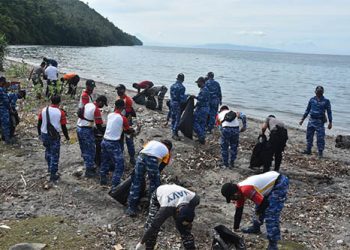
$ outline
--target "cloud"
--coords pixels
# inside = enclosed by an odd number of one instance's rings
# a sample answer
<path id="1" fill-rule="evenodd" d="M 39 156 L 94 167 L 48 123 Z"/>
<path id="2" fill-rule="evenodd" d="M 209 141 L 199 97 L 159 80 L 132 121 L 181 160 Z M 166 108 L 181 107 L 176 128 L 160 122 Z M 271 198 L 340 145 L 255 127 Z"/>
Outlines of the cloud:
<path id="1" fill-rule="evenodd" d="M 249 36 L 265 36 L 266 34 L 265 32 L 261 31 L 238 31 L 237 33 L 238 35 Z"/>

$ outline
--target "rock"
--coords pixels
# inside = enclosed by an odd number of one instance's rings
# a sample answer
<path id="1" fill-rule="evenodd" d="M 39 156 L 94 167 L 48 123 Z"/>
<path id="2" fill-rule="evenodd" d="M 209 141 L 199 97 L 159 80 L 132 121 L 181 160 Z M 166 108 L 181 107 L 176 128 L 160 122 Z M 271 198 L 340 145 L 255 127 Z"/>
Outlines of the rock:
<path id="1" fill-rule="evenodd" d="M 14 245 L 9 248 L 9 250 L 40 250 L 45 248 L 46 246 L 46 244 L 38 243 L 20 243 L 15 245 Z"/>
<path id="2" fill-rule="evenodd" d="M 337 240 L 337 244 L 343 244 L 344 241 L 342 240 Z"/>
<path id="3" fill-rule="evenodd" d="M 80 167 L 76 169 L 77 170 L 73 172 L 73 176 L 77 177 L 81 177 L 83 175 L 84 171 L 84 167 Z"/>

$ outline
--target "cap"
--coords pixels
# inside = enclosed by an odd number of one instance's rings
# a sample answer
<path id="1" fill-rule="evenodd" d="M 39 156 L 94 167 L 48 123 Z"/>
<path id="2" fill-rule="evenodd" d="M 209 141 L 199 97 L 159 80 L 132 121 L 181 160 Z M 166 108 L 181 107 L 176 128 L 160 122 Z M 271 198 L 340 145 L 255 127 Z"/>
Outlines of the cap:
<path id="1" fill-rule="evenodd" d="M 121 84 L 118 84 L 115 89 L 119 90 L 117 89 L 125 90 L 126 90 L 126 89 L 125 85 Z"/>
<path id="2" fill-rule="evenodd" d="M 221 191 L 222 195 L 226 198 L 226 202 L 229 203 L 233 199 L 231 198 L 233 194 L 235 194 L 238 190 L 238 189 L 237 185 L 236 185 L 232 183 L 226 183 L 222 186 Z"/>
<path id="3" fill-rule="evenodd" d="M 91 79 L 90 79 L 86 81 L 86 86 L 89 87 L 95 88 L 96 86 L 95 81 Z"/>
<path id="4" fill-rule="evenodd" d="M 324 92 L 324 88 L 323 87 L 319 85 L 320 86 L 317 86 L 315 90 L 316 92 L 320 91 Z"/>
<path id="5" fill-rule="evenodd" d="M 6 78 L 2 76 L 0 78 L 0 83 L 6 83 Z"/>
<path id="6" fill-rule="evenodd" d="M 103 95 L 99 96 L 96 100 L 96 102 L 101 102 L 106 106 L 108 106 L 107 99 L 107 97 Z"/>
<path id="7" fill-rule="evenodd" d="M 214 78 L 214 73 L 212 72 L 208 72 L 207 75 L 208 78 Z"/>
<path id="8" fill-rule="evenodd" d="M 177 76 L 177 80 L 185 81 L 184 80 L 185 77 L 183 73 L 179 73 Z"/>
<path id="9" fill-rule="evenodd" d="M 180 207 L 177 217 L 177 221 L 180 222 L 180 223 L 184 221 L 188 222 L 192 222 L 194 220 L 195 214 L 195 208 L 191 206 L 187 205 L 183 205 L 185 206 Z"/>
<path id="10" fill-rule="evenodd" d="M 205 81 L 204 77 L 200 77 L 194 82 L 199 83 L 204 83 Z"/>

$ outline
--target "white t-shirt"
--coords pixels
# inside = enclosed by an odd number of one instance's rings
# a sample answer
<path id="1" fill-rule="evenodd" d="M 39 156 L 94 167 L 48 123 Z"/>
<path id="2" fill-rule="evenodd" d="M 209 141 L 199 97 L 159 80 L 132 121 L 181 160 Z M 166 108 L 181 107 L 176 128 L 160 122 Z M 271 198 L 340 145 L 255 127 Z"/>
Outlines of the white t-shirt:
<path id="1" fill-rule="evenodd" d="M 113 112 L 107 116 L 107 121 L 106 130 L 104 135 L 104 139 L 116 141 L 117 140 L 119 140 L 122 134 L 124 125 L 126 119 L 125 117 L 123 118 L 120 114 Z"/>
<path id="2" fill-rule="evenodd" d="M 254 187 L 254 189 L 260 193 L 260 194 L 265 195 L 269 194 L 272 189 L 273 188 L 276 181 L 280 174 L 278 172 L 274 171 L 270 171 L 265 173 L 249 177 L 241 182 L 238 183 L 238 186 L 242 187 L 245 186 L 249 186 Z"/>
<path id="3" fill-rule="evenodd" d="M 237 116 L 236 117 L 233 121 L 230 122 L 226 121 L 222 122 L 224 119 L 226 114 L 232 110 L 225 110 L 221 111 L 218 115 L 218 118 L 221 123 L 222 127 L 239 127 L 239 122 Z"/>
<path id="4" fill-rule="evenodd" d="M 151 156 L 157 157 L 158 159 L 162 159 L 168 155 L 169 155 L 169 151 L 167 147 L 162 143 L 158 141 L 153 140 L 149 142 L 148 142 L 140 152 L 141 153 Z"/>
<path id="5" fill-rule="evenodd" d="M 156 191 L 157 199 L 161 207 L 177 207 L 181 204 L 187 204 L 192 200 L 195 195 L 195 193 L 187 189 L 182 187 L 175 184 L 165 184 L 167 185 L 162 185 L 158 187 Z"/>
<path id="6" fill-rule="evenodd" d="M 97 108 L 95 104 L 93 103 L 89 103 L 84 106 L 84 118 L 88 119 L 87 120 L 78 118 L 77 126 L 82 127 L 93 127 L 95 122 L 94 122 L 96 110 Z M 88 121 L 89 120 L 91 121 Z"/>
<path id="7" fill-rule="evenodd" d="M 57 68 L 50 65 L 50 66 L 47 67 L 45 71 L 45 74 L 49 80 L 57 80 L 58 78 L 58 70 Z"/>
<path id="8" fill-rule="evenodd" d="M 62 131 L 61 125 L 62 113 L 63 111 L 58 108 L 54 107 L 49 107 L 49 110 L 50 122 L 55 128 L 58 132 Z M 47 122 L 46 111 L 47 107 L 46 107 L 42 109 L 41 114 L 42 123 L 41 126 L 41 133 L 47 133 Z"/>

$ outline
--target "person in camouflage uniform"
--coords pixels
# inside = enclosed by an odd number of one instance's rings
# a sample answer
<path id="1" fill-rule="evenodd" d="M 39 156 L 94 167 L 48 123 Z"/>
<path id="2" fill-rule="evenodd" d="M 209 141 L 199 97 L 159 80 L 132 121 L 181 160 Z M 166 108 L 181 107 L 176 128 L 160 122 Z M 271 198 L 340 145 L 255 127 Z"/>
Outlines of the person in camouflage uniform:
<path id="1" fill-rule="evenodd" d="M 209 111 L 210 94 L 208 89 L 205 85 L 205 80 L 203 77 L 199 77 L 197 81 L 195 82 L 197 83 L 199 88 L 200 88 L 200 91 L 197 97 L 195 97 L 197 101 L 195 106 L 193 130 L 197 134 L 199 143 L 204 144 L 205 144 L 205 130 L 207 119 L 208 119 Z"/>
<path id="2" fill-rule="evenodd" d="M 10 102 L 9 97 L 7 93 L 7 90 L 8 84 L 5 77 L 0 77 L 0 116 L 1 132 L 1 136 L 3 140 L 4 140 L 6 144 L 10 144 L 11 143 L 10 132 L 11 128 L 10 119 Z"/>
<path id="3" fill-rule="evenodd" d="M 181 104 L 185 103 L 187 99 L 187 95 L 185 95 L 185 91 L 186 91 L 185 87 L 183 86 L 184 78 L 184 74 L 181 73 L 177 75 L 177 80 L 170 88 L 171 107 L 171 111 L 172 125 L 171 123 L 172 131 L 172 138 L 176 140 L 179 140 L 178 132 L 181 115 Z"/>
<path id="4" fill-rule="evenodd" d="M 302 118 L 299 124 L 302 125 L 304 120 L 310 113 L 309 123 L 308 121 L 307 129 L 306 133 L 307 147 L 303 154 L 307 154 L 310 155 L 313 144 L 313 138 L 316 131 L 317 137 L 318 156 L 323 158 L 323 152 L 325 145 L 325 129 L 324 125 L 327 121 L 326 117 L 325 112 L 327 112 L 328 119 L 329 121 L 328 125 L 328 129 L 332 129 L 332 114 L 330 101 L 323 96 L 324 90 L 323 86 L 317 86 L 315 92 L 316 95 L 310 99 L 308 105 Z"/>
<path id="5" fill-rule="evenodd" d="M 210 134 L 215 124 L 215 121 L 219 106 L 220 105 L 222 104 L 222 96 L 220 84 L 216 81 L 214 79 L 214 73 L 212 72 L 208 72 L 207 76 L 206 87 L 208 88 L 210 95 L 210 105 L 209 118 L 207 126 L 207 130 Z"/>
<path id="6" fill-rule="evenodd" d="M 247 228 L 242 229 L 242 233 L 257 234 L 261 233 L 260 228 L 264 221 L 265 221 L 267 233 L 267 238 L 269 241 L 268 250 L 278 250 L 277 243 L 281 238 L 279 225 L 280 221 L 280 215 L 285 203 L 289 186 L 289 179 L 285 176 L 275 171 L 270 171 L 263 174 L 251 176 L 237 184 L 231 183 L 226 183 L 222 186 L 221 191 L 222 195 L 226 198 L 226 203 L 235 202 L 236 206 L 236 210 L 234 218 L 234 229 L 236 232 L 239 228 L 243 212 L 244 204 L 246 199 L 252 200 L 256 205 L 255 210 L 255 214 L 253 217 L 253 225 Z"/>
<path id="7" fill-rule="evenodd" d="M 137 207 L 140 197 L 141 188 L 145 180 L 144 179 L 145 174 L 147 171 L 150 185 L 149 190 L 150 195 L 160 184 L 160 173 L 170 161 L 170 152 L 172 148 L 172 143 L 168 140 L 163 140 L 159 142 L 154 140 L 152 140 L 146 144 L 140 152 L 137 159 L 135 169 L 132 178 L 132 184 L 130 189 L 130 193 L 128 199 L 128 208 L 126 212 L 129 216 L 136 216 L 137 211 Z"/>

